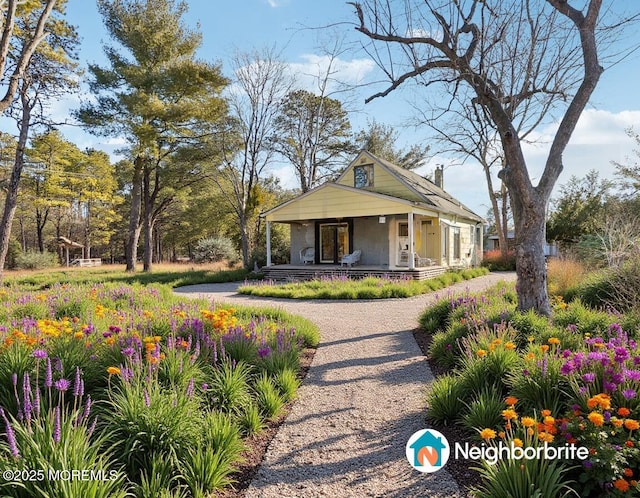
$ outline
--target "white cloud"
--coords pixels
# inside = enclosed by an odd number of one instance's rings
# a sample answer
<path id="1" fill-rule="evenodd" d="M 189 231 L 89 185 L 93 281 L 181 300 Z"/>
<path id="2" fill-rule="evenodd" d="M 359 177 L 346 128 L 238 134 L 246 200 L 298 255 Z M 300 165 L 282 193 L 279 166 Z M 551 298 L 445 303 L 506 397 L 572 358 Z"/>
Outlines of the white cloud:
<path id="1" fill-rule="evenodd" d="M 362 84 L 366 76 L 374 70 L 375 64 L 373 60 L 369 59 L 358 59 L 344 60 L 339 58 L 335 59 L 325 55 L 305 54 L 301 56 L 302 62 L 297 62 L 289 63 L 289 67 L 293 75 L 297 78 L 298 82 L 302 87 L 311 91 L 317 91 L 319 78 L 322 79 L 329 71 L 330 75 L 329 78 L 331 82 L 330 92 L 343 84 L 356 85 Z"/>
<path id="2" fill-rule="evenodd" d="M 266 2 L 270 7 L 274 8 L 278 8 L 288 4 L 290 0 L 266 0 Z"/>

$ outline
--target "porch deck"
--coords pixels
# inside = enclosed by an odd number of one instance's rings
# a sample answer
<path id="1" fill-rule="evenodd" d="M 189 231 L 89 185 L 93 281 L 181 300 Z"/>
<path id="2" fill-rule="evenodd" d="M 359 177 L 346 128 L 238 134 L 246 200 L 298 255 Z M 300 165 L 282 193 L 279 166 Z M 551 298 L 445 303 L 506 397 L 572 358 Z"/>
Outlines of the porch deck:
<path id="1" fill-rule="evenodd" d="M 378 266 L 367 266 L 367 265 L 348 267 L 337 265 L 300 265 L 284 264 L 265 267 L 260 270 L 265 274 L 265 278 L 275 281 L 294 281 L 311 280 L 317 278 L 333 276 L 346 276 L 353 279 L 364 278 L 371 276 L 380 277 L 411 278 L 417 280 L 425 280 L 442 274 L 446 272 L 447 268 L 443 266 L 436 266 L 420 267 L 413 270 L 405 269 L 391 269 Z"/>

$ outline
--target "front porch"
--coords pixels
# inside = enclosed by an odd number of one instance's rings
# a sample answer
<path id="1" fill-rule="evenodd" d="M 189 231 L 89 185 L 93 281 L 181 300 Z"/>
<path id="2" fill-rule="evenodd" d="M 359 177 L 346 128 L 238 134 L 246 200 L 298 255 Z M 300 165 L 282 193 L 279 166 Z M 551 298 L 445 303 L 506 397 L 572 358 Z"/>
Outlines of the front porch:
<path id="1" fill-rule="evenodd" d="M 285 264 L 265 267 L 262 270 L 266 279 L 283 282 L 288 281 L 302 281 L 332 277 L 346 277 L 354 279 L 359 279 L 372 276 L 376 277 L 403 278 L 419 280 L 425 280 L 445 273 L 448 269 L 443 266 L 436 266 L 420 267 L 412 269 L 391 269 L 380 266 L 368 265 L 348 267 L 337 265 L 301 265 Z"/>

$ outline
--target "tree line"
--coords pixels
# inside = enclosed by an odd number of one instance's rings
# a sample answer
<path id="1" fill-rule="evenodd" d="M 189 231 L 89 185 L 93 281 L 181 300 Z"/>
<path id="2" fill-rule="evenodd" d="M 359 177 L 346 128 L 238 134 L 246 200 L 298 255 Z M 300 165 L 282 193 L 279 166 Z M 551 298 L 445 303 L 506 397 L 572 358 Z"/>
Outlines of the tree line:
<path id="1" fill-rule="evenodd" d="M 224 236 L 235 242 L 245 266 L 252 266 L 264 245 L 264 227 L 259 213 L 295 195 L 273 176 L 272 167 L 279 156 L 291 165 L 303 193 L 336 174 L 356 151 L 364 147 L 406 167 L 421 166 L 428 148 L 418 145 L 403 150 L 395 146 L 398 135 L 391 127 L 372 121 L 367 129 L 354 134 L 343 102 L 331 96 L 328 83 L 334 58 L 325 73 L 317 75 L 318 93 L 300 88 L 274 48 L 236 54 L 228 77 L 220 64 L 198 58 L 202 34 L 184 24 L 187 3 L 170 0 L 135 1 L 98 0 L 98 8 L 111 39 L 104 47 L 105 65 L 88 65 L 89 90 L 93 98 L 72 113 L 88 133 L 126 141 L 118 153 L 125 158 L 113 164 L 105 153 L 82 149 L 65 139 L 46 107 L 61 95 L 78 91 L 80 72 L 76 51 L 79 43 L 75 28 L 64 21 L 64 0 L 41 2 L 6 1 L 3 5 L 5 36 L 14 40 L 9 49 L 9 60 L 33 52 L 22 66 L 11 64 L 4 69 L 3 81 L 19 81 L 5 113 L 16 120 L 18 139 L 7 133 L 2 135 L 2 169 L 7 181 L 4 216 L 0 230 L 2 245 L 2 268 L 8 254 L 35 248 L 39 252 L 56 249 L 56 241 L 62 236 L 83 244 L 85 257 L 99 257 L 125 263 L 127 270 L 134 270 L 140 256 L 146 272 L 157 261 L 191 255 L 199 239 L 209 236 Z M 274 240 L 284 247 L 287 237 L 276 229 Z M 21 27 L 19 34 L 10 30 L 12 21 Z"/>

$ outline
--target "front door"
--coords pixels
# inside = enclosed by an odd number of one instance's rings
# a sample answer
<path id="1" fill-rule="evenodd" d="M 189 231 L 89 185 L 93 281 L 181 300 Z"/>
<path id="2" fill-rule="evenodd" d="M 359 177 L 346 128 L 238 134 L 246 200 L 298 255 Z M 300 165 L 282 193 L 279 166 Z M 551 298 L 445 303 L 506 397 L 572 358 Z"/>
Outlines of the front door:
<path id="1" fill-rule="evenodd" d="M 349 253 L 349 230 L 348 223 L 325 223 L 320 225 L 319 229 L 320 243 L 320 263 L 329 263 L 338 264 L 343 256 Z"/>

